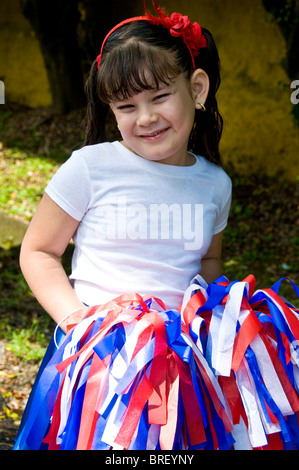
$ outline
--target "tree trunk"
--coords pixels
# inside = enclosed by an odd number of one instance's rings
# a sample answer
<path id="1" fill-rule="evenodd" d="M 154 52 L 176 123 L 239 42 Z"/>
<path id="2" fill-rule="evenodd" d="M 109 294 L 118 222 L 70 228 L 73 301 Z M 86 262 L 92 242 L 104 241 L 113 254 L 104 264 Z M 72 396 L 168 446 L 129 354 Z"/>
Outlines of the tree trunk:
<path id="1" fill-rule="evenodd" d="M 299 40 L 299 0 L 263 0 L 264 8 L 272 15 L 279 26 L 286 41 L 287 49 L 287 54 L 283 64 L 286 71 L 290 79 L 293 80 L 299 79 L 299 46 L 298 48 Z"/>
<path id="2" fill-rule="evenodd" d="M 22 7 L 23 13 L 33 26 L 40 44 L 46 67 L 49 79 L 53 101 L 53 106 L 56 112 L 63 113 L 79 108 L 85 104 L 85 97 L 80 52 L 77 39 L 77 27 L 79 19 L 79 15 L 77 5 L 79 0 L 22 0 Z"/>
<path id="3" fill-rule="evenodd" d="M 294 25 L 291 31 L 287 40 L 287 50 L 288 48 L 287 57 L 287 72 L 292 80 L 299 79 L 299 0 L 296 0 L 294 7 Z"/>
<path id="4" fill-rule="evenodd" d="M 96 57 L 99 54 L 102 42 L 107 33 L 118 23 L 127 18 L 143 14 L 143 8 L 141 12 L 135 7 L 143 4 L 138 0 L 120 0 L 116 1 L 94 0 L 80 0 L 80 4 L 85 12 L 85 20 L 83 25 L 86 36 L 85 40 L 89 58 L 92 62 Z"/>

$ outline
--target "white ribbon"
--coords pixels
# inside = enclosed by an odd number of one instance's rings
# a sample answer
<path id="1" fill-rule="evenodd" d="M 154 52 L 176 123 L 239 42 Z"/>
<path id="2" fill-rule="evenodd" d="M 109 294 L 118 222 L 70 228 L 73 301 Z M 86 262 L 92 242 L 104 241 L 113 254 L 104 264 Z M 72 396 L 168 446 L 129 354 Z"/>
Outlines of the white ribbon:
<path id="1" fill-rule="evenodd" d="M 242 300 L 247 283 L 239 282 L 233 285 L 230 290 L 229 296 L 224 309 L 220 325 L 218 341 L 216 353 L 211 355 L 213 356 L 212 365 L 217 374 L 229 377 L 231 372 L 231 366 L 233 350 L 236 334 L 237 321 L 240 313 L 241 305 Z M 212 348 L 216 348 L 214 344 Z"/>
<path id="2" fill-rule="evenodd" d="M 259 411 L 257 403 L 258 401 L 258 397 L 252 377 L 248 367 L 245 361 L 243 359 L 236 373 L 236 379 L 248 420 L 248 433 L 249 437 L 252 447 L 259 447 L 267 445 L 268 443 Z"/>

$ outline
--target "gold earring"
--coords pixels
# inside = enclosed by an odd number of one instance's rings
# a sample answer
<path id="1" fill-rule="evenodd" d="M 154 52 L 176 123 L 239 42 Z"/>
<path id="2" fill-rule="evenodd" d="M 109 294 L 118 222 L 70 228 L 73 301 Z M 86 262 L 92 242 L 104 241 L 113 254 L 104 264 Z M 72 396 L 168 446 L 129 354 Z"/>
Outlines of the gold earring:
<path id="1" fill-rule="evenodd" d="M 203 105 L 205 104 L 199 103 L 200 109 L 203 113 L 204 112 L 206 111 L 206 107 Z"/>

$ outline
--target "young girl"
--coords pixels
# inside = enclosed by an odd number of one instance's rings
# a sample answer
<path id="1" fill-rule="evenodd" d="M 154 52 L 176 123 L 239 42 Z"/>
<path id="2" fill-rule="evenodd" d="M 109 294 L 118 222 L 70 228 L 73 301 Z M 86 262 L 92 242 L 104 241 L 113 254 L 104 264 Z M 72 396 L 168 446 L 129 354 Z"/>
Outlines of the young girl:
<path id="1" fill-rule="evenodd" d="M 295 448 L 298 444 L 298 334 L 298 311 L 271 291 L 253 295 L 254 279 L 250 276 L 243 282 L 230 283 L 220 275 L 222 234 L 227 222 L 231 199 L 231 181 L 220 166 L 219 143 L 222 131 L 222 119 L 217 108 L 216 93 L 220 83 L 218 53 L 211 34 L 177 12 L 169 16 L 155 4 L 157 16 L 150 15 L 127 19 L 111 30 L 104 41 L 87 83 L 88 121 L 85 146 L 74 153 L 51 180 L 23 241 L 20 260 L 23 273 L 37 299 L 60 327 L 45 357 L 25 412 L 14 449 L 216 449 L 274 447 Z M 110 107 L 114 115 L 122 138 L 120 142 L 105 143 L 105 117 Z M 59 259 L 73 237 L 75 247 L 70 278 L 64 272 Z"/>

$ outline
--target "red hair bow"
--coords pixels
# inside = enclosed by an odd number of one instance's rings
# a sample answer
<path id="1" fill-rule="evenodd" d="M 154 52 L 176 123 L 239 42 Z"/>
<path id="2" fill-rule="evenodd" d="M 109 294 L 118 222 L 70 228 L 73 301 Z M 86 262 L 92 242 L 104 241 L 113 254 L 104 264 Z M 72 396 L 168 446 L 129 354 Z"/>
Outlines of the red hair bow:
<path id="1" fill-rule="evenodd" d="M 194 70 L 196 69 L 194 58 L 199 54 L 201 48 L 207 47 L 206 39 L 202 33 L 201 26 L 196 22 L 192 23 L 188 17 L 178 13 L 174 13 L 168 16 L 164 9 L 159 7 L 156 0 L 153 5 L 158 16 L 154 16 L 145 8 L 145 16 L 140 16 L 127 19 L 118 24 L 108 33 L 103 42 L 99 56 L 97 57 L 98 69 L 100 68 L 100 63 L 104 46 L 107 40 L 112 33 L 120 27 L 126 24 L 134 21 L 143 20 L 147 21 L 155 25 L 161 25 L 168 30 L 173 37 L 181 37 L 188 48 L 191 56 Z"/>

